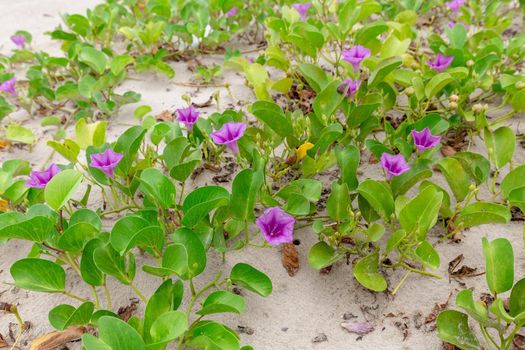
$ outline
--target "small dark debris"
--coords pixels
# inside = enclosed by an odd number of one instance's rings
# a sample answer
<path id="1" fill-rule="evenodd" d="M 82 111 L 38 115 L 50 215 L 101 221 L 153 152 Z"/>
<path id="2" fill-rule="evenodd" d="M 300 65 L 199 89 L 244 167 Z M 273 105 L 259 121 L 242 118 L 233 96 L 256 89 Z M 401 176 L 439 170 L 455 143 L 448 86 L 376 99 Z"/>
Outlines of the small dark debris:
<path id="1" fill-rule="evenodd" d="M 322 333 L 320 333 L 312 339 L 312 343 L 319 343 L 328 341 L 328 338 L 326 334 Z"/>
<path id="2" fill-rule="evenodd" d="M 137 304 L 138 306 L 139 301 L 135 299 L 131 299 L 129 305 L 123 306 L 118 309 L 117 313 L 119 317 L 123 320 L 127 322 L 133 315 L 137 309 Z"/>
<path id="3" fill-rule="evenodd" d="M 249 335 L 253 335 L 255 332 L 253 328 L 246 326 L 238 325 L 237 328 L 239 332 L 240 333 Z"/>

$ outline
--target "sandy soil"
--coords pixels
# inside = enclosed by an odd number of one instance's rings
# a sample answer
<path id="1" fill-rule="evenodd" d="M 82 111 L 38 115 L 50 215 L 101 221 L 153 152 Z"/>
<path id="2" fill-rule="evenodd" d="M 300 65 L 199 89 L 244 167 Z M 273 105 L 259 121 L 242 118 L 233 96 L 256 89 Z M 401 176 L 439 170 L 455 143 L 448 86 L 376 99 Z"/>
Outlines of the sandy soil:
<path id="1" fill-rule="evenodd" d="M 481 246 L 481 237 L 505 237 L 511 240 L 515 248 L 517 279 L 525 274 L 523 235 L 523 223 L 512 223 L 508 225 L 486 225 L 468 230 L 460 243 L 443 242 L 436 245 L 442 260 L 438 274 L 444 277 L 440 280 L 414 275 L 410 276 L 395 297 L 387 293 L 372 293 L 364 289 L 354 280 L 351 267 L 339 262 L 328 275 L 322 275 L 308 266 L 306 259 L 307 251 L 316 241 L 315 233 L 308 229 L 297 231 L 296 238 L 300 240 L 299 251 L 302 266 L 295 277 L 289 277 L 281 264 L 281 252 L 277 249 L 248 249 L 228 254 L 223 264 L 219 256 L 210 255 L 207 271 L 200 276 L 199 285 L 210 279 L 220 270 L 228 272 L 235 263 L 241 261 L 250 263 L 267 273 L 273 281 L 274 293 L 266 299 L 246 293 L 247 308 L 244 314 L 221 319 L 234 328 L 246 327 L 254 331 L 241 334 L 243 344 L 250 344 L 259 350 L 282 349 L 292 350 L 307 349 L 351 349 L 434 350 L 441 349 L 441 343 L 433 329 L 433 323 L 424 324 L 436 304 L 444 303 L 451 297 L 452 304 L 456 292 L 464 287 L 473 288 L 477 296 L 486 291 L 484 276 L 449 281 L 448 262 L 460 254 L 465 256 L 464 264 L 483 272 L 484 262 Z M 43 34 L 60 22 L 60 13 L 81 12 L 97 3 L 97 0 L 68 1 L 60 0 L 2 0 L 0 4 L 0 42 L 2 53 L 12 49 L 9 37 L 17 29 L 29 30 L 34 36 L 34 48 L 56 51 L 56 44 Z M 75 303 L 60 296 L 22 291 L 8 284 L 12 281 L 8 269 L 14 261 L 25 256 L 31 245 L 21 242 L 11 242 L 0 247 L 0 301 L 18 303 L 23 319 L 31 322 L 32 327 L 23 337 L 22 348 L 26 349 L 32 339 L 52 330 L 47 318 L 48 309 L 61 303 Z M 184 63 L 172 64 L 178 75 L 170 82 L 165 77 L 152 74 L 135 74 L 121 89 L 137 91 L 143 95 L 140 104 L 151 105 L 155 113 L 181 106 L 183 94 L 189 94 L 196 103 L 206 101 L 218 88 L 194 89 L 176 84 L 190 81 L 193 77 Z M 17 113 L 11 118 L 33 128 L 40 140 L 31 153 L 24 149 L 13 148 L 7 153 L 0 154 L 0 160 L 19 158 L 29 159 L 33 165 L 40 166 L 51 150 L 45 146 L 45 140 L 50 138 L 50 129 L 40 127 L 39 122 L 22 113 Z M 240 101 L 233 101 L 223 88 L 221 92 L 221 106 L 211 106 L 206 112 L 213 112 L 216 108 L 223 109 L 229 104 L 243 105 L 253 99 L 241 77 L 231 72 L 225 72 L 224 79 L 232 85 L 233 95 Z M 135 105 L 123 108 L 117 117 L 111 121 L 107 140 L 114 140 L 122 130 L 138 122 L 132 118 Z M 344 317 L 357 322 L 369 321 L 376 329 L 362 338 L 350 333 L 340 327 Z M 133 291 L 114 282 L 111 287 L 115 296 L 114 305 L 127 306 L 134 297 Z M 136 282 L 137 287 L 147 295 L 152 293 L 157 283 L 149 276 L 139 272 Z M 10 328 L 17 332 L 14 317 L 3 314 L 0 318 L 0 334 L 9 339 Z M 378 166 L 365 163 L 362 168 L 365 177 L 380 178 Z M 79 287 L 78 281 L 70 274 L 67 286 L 89 299 L 89 292 Z M 402 276 L 402 271 L 390 272 L 388 279 L 394 287 Z M 525 156 L 521 147 L 515 160 L 522 163 Z M 198 179 L 198 184 L 211 183 L 211 179 L 204 176 Z M 206 57 L 205 62 L 220 62 L 222 57 Z M 474 151 L 484 149 L 480 140 L 472 146 Z M 314 343 L 314 338 L 326 334 L 326 341 Z M 138 264 L 153 263 L 145 257 L 139 257 Z M 437 241 L 437 233 L 431 236 L 431 241 Z M 330 174 L 324 177 L 328 182 Z M 70 349 L 78 348 L 77 344 Z"/>

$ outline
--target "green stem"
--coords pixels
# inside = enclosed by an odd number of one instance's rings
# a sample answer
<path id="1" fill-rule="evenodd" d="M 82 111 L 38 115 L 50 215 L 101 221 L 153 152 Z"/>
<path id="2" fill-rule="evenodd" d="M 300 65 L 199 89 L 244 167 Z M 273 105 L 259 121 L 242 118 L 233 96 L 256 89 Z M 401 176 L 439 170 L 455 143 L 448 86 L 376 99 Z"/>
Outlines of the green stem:
<path id="1" fill-rule="evenodd" d="M 444 278 L 443 277 L 429 272 L 427 271 L 416 269 L 411 267 L 405 263 L 401 263 L 401 266 L 410 271 L 413 272 L 423 275 L 432 277 L 440 279 Z"/>
<path id="2" fill-rule="evenodd" d="M 140 299 L 146 304 L 147 304 L 147 300 L 140 290 L 138 290 L 138 288 L 131 283 L 130 286 Z"/>
<path id="3" fill-rule="evenodd" d="M 24 330 L 23 325 L 24 327 L 24 323 L 18 311 L 17 307 L 13 305 L 10 310 L 10 311 L 16 318 L 19 325 L 19 333 L 16 338 L 10 349 L 11 350 L 13 350 L 18 347 L 16 346 L 19 342 L 23 333 Z"/>
<path id="4" fill-rule="evenodd" d="M 402 285 L 406 280 L 408 277 L 412 272 L 413 271 L 409 271 L 411 270 L 407 271 L 398 284 L 394 289 L 391 294 L 393 295 L 397 295 L 396 294 Z"/>
<path id="5" fill-rule="evenodd" d="M 61 293 L 69 297 L 77 300 L 83 303 L 88 301 L 88 300 L 75 295 L 65 291 L 64 291 Z"/>
<path id="6" fill-rule="evenodd" d="M 108 309 L 112 310 L 111 294 L 110 296 L 109 290 L 106 283 L 105 285 L 104 283 L 104 289 L 107 301 L 107 305 Z"/>

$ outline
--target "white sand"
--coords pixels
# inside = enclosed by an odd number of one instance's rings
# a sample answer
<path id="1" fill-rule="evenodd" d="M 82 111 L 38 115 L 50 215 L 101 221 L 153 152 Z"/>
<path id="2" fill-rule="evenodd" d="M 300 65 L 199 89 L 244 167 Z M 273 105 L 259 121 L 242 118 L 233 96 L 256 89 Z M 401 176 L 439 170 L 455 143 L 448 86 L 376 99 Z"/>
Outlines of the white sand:
<path id="1" fill-rule="evenodd" d="M 435 303 L 444 303 L 451 294 L 462 288 L 457 281 L 448 282 L 447 263 L 461 253 L 465 255 L 464 264 L 483 270 L 484 262 L 481 246 L 481 237 L 505 237 L 511 240 L 515 248 L 517 279 L 524 274 L 522 223 L 512 223 L 508 225 L 485 225 L 465 232 L 465 239 L 459 244 L 444 242 L 437 246 L 441 259 L 441 267 L 437 273 L 445 277 L 441 280 L 415 275 L 411 275 L 395 297 L 385 293 L 371 293 L 360 286 L 353 278 L 351 267 L 339 262 L 329 275 L 321 275 L 307 265 L 306 256 L 308 250 L 316 241 L 315 234 L 308 228 L 295 233 L 301 243 L 299 247 L 301 267 L 296 277 L 290 278 L 281 265 L 281 255 L 278 249 L 247 249 L 241 252 L 228 253 L 224 265 L 218 256 L 210 255 L 207 271 L 199 278 L 198 286 L 212 279 L 219 270 L 228 272 L 235 263 L 241 261 L 250 263 L 267 273 L 273 281 L 274 293 L 266 299 L 246 292 L 247 308 L 244 314 L 221 318 L 234 329 L 239 325 L 254 329 L 253 335 L 242 334 L 242 344 L 252 344 L 257 350 L 285 349 L 289 350 L 312 349 L 422 349 L 436 350 L 441 348 L 441 343 L 430 325 L 418 326 L 431 311 Z M 49 50 L 58 46 L 42 33 L 52 29 L 60 22 L 59 13 L 83 12 L 85 8 L 94 6 L 98 0 L 67 1 L 63 0 L 1 0 L 0 5 L 0 44 L 4 53 L 11 49 L 10 35 L 20 28 L 33 33 L 35 48 Z M 127 81 L 122 90 L 131 89 L 142 94 L 141 104 L 151 105 L 155 113 L 180 106 L 182 94 L 194 94 L 194 102 L 204 102 L 217 88 L 200 89 L 195 95 L 193 88 L 177 86 L 164 77 L 148 73 L 138 75 L 133 73 L 134 80 Z M 18 304 L 24 320 L 32 321 L 32 328 L 23 337 L 23 350 L 28 347 L 28 342 L 52 329 L 47 320 L 47 313 L 52 307 L 61 303 L 78 304 L 61 296 L 21 291 L 7 284 L 0 283 L 0 301 Z M 12 118 L 33 128 L 40 140 L 31 154 L 16 148 L 0 154 L 0 160 L 19 158 L 29 159 L 34 166 L 40 166 L 51 150 L 45 146 L 45 140 L 50 138 L 50 129 L 40 128 L 38 120 L 33 120 L 22 112 Z M 25 256 L 31 247 L 28 243 L 14 241 L 0 248 L 0 282 L 11 282 L 9 268 L 14 261 Z M 375 325 L 375 330 L 361 339 L 341 329 L 342 314 L 355 314 L 355 321 L 368 321 Z M 136 124 L 131 111 L 137 106 L 126 106 L 111 122 L 107 140 L 114 140 L 124 128 Z M 233 94 L 240 100 L 254 100 L 240 77 L 228 71 L 223 78 L 232 84 Z M 127 287 L 111 282 L 116 306 L 126 306 L 134 295 Z M 159 281 L 140 272 L 136 280 L 137 287 L 147 295 L 151 294 Z M 477 296 L 486 290 L 484 276 L 464 279 L 466 286 L 474 289 Z M 193 77 L 184 63 L 172 64 L 177 73 L 174 82 L 187 82 Z M 69 273 L 68 286 L 89 299 L 89 293 L 73 275 Z M 9 323 L 16 321 L 11 315 L 0 314 L 0 334 L 8 338 Z M 378 178 L 377 165 L 363 164 L 365 176 Z M 388 275 L 389 284 L 392 289 L 402 276 L 402 270 Z M 316 344 L 311 340 L 321 333 L 326 334 L 328 341 Z M 223 88 L 221 109 L 232 102 Z M 154 263 L 143 257 L 138 257 L 138 264 Z M 523 162 L 523 150 L 518 148 L 517 160 Z M 222 57 L 204 59 L 220 62 Z M 436 235 L 430 235 L 431 242 L 436 240 Z"/>

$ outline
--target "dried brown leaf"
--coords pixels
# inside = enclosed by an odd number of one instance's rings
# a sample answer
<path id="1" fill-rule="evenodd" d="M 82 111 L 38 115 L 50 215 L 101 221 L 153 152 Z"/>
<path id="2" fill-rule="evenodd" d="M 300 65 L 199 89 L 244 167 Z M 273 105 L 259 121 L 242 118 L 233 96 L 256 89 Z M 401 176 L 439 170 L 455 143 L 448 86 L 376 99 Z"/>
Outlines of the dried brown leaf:
<path id="1" fill-rule="evenodd" d="M 295 276 L 300 266 L 300 264 L 297 250 L 294 244 L 290 243 L 284 243 L 282 250 L 282 262 L 283 266 L 286 270 L 290 277 Z"/>
<path id="2" fill-rule="evenodd" d="M 156 116 L 156 120 L 158 121 L 162 121 L 171 122 L 174 120 L 174 115 L 171 111 L 165 110 L 164 110 Z"/>
<path id="3" fill-rule="evenodd" d="M 441 148 L 441 152 L 443 156 L 448 157 L 452 156 L 456 154 L 456 150 L 452 147 L 447 145 L 443 145 Z"/>
<path id="4" fill-rule="evenodd" d="M 127 322 L 133 315 L 137 309 L 138 300 L 133 299 L 130 304 L 119 308 L 117 313 L 121 319 Z"/>
<path id="5" fill-rule="evenodd" d="M 0 335 L 0 348 L 3 348 L 8 347 L 8 343 L 7 342 L 1 334 Z"/>
<path id="6" fill-rule="evenodd" d="M 37 338 L 31 343 L 29 350 L 52 350 L 59 346 L 63 345 L 71 341 L 77 340 L 81 338 L 84 333 L 86 333 L 86 328 L 83 326 L 75 326 L 67 329 L 63 331 L 52 332 Z"/>

